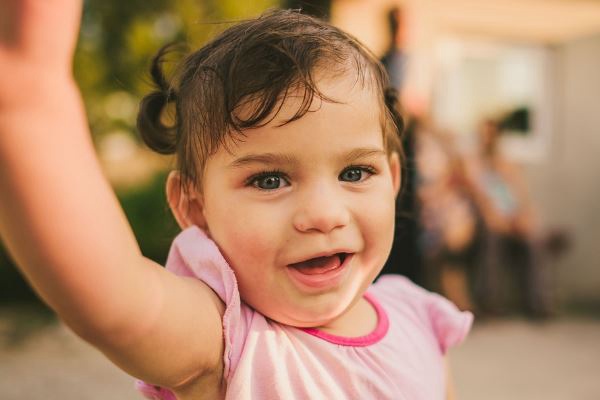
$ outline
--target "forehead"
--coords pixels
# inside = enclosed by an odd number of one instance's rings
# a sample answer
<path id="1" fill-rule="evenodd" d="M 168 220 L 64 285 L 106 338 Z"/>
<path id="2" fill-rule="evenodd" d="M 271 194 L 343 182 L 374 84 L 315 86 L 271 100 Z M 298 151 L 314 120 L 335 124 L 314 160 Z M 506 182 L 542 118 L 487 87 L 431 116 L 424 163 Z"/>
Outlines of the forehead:
<path id="1" fill-rule="evenodd" d="M 232 136 L 226 147 L 231 156 L 235 156 L 246 151 L 256 151 L 262 148 L 277 146 L 291 151 L 295 147 L 306 148 L 323 148 L 332 141 L 338 146 L 348 147 L 369 145 L 383 147 L 382 106 L 374 84 L 365 82 L 351 73 L 334 76 L 321 75 L 317 83 L 318 90 L 322 93 L 323 98 L 315 95 L 306 113 L 298 119 L 292 120 L 305 101 L 305 92 L 301 89 L 291 89 L 284 99 L 275 107 L 275 111 L 266 125 L 244 131 L 242 136 Z M 245 113 L 251 112 L 252 104 L 248 103 L 238 112 Z"/>

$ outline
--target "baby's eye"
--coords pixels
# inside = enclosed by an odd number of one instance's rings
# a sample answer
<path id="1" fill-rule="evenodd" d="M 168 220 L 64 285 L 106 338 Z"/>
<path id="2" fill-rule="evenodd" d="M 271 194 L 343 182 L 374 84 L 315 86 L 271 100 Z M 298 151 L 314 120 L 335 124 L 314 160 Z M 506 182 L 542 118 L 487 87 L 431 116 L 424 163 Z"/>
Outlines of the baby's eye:
<path id="1" fill-rule="evenodd" d="M 275 190 L 289 185 L 285 178 L 279 173 L 266 173 L 268 174 L 263 174 L 250 178 L 248 184 L 259 189 L 264 190 Z"/>
<path id="2" fill-rule="evenodd" d="M 352 182 L 359 182 L 364 180 L 370 176 L 374 174 L 373 168 L 362 166 L 358 167 L 347 167 L 339 176 L 340 181 Z"/>

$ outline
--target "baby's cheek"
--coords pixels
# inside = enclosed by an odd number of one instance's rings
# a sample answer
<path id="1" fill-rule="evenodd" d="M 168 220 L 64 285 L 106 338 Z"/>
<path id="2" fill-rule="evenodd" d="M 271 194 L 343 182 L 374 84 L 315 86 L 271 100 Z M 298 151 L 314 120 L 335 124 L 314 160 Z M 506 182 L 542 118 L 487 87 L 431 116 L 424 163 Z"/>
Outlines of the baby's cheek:
<path id="1" fill-rule="evenodd" d="M 237 266 L 241 266 L 245 268 L 250 268 L 255 265 L 264 262 L 269 259 L 273 244 L 273 239 L 266 235 L 264 231 L 258 228 L 248 224 L 237 224 L 227 228 L 224 234 L 226 244 L 228 259 Z"/>
<path id="2" fill-rule="evenodd" d="M 391 246 L 393 239 L 395 215 L 395 204 L 388 202 L 380 202 L 378 207 L 371 206 L 367 219 L 363 222 L 368 228 L 367 240 L 377 243 L 377 247 L 384 247 Z"/>

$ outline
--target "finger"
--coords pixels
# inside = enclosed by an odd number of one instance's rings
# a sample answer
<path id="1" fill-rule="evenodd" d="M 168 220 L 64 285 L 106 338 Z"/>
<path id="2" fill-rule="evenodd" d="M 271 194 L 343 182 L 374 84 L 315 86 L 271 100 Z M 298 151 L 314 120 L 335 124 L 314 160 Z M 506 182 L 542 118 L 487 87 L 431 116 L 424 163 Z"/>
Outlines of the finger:
<path id="1" fill-rule="evenodd" d="M 54 59 L 61 59 L 70 58 L 75 46 L 78 31 L 82 5 L 82 0 L 0 0 L 0 8 L 5 16 L 2 23 L 3 37 L 6 44 L 24 55 L 40 60 L 50 61 Z"/>

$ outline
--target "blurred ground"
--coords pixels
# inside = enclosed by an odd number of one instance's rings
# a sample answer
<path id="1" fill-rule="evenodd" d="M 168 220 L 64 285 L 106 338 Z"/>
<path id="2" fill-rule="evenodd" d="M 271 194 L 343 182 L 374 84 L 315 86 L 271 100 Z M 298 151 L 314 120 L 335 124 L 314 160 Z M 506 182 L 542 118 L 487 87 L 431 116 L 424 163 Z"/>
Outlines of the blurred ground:
<path id="1" fill-rule="evenodd" d="M 600 400 L 600 320 L 577 317 L 564 317 L 545 322 L 534 322 L 516 319 L 508 320 L 495 320 L 477 324 L 464 344 L 451 352 L 454 380 L 460 400 Z"/>
<path id="2" fill-rule="evenodd" d="M 453 350 L 451 356 L 455 383 L 460 400 L 568 400 L 596 400 L 600 398 L 600 321 L 587 318 L 563 317 L 549 322 L 535 323 L 517 319 L 491 320 L 477 324 L 465 344 Z M 0 398 L 4 400 L 107 400 L 120 400 L 141 398 L 134 391 L 131 378 L 113 366 L 97 351 L 84 343 L 50 316 L 30 308 L 0 310 Z"/>

